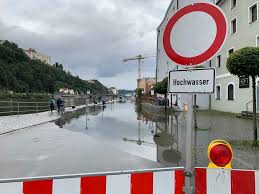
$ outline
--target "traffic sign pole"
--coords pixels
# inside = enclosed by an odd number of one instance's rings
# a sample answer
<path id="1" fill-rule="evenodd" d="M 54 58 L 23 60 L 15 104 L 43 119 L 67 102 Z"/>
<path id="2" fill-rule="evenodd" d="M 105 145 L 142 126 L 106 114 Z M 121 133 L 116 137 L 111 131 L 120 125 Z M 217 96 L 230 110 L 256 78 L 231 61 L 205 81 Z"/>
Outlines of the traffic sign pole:
<path id="1" fill-rule="evenodd" d="M 185 183 L 185 193 L 192 193 L 192 155 L 192 149 L 193 125 L 193 96 L 194 95 L 190 94 L 188 96 L 188 104 L 187 119 L 187 123 L 186 138 L 186 142 L 189 142 L 189 144 L 186 144 L 186 158 L 185 169 L 189 176 L 186 176 Z"/>
<path id="2" fill-rule="evenodd" d="M 216 5 L 205 2 L 201 2 L 188 5 L 175 13 L 169 20 L 165 28 L 163 35 L 163 44 L 165 52 L 170 59 L 177 65 L 181 65 L 187 67 L 200 65 L 214 57 L 221 48 L 225 41 L 227 33 L 227 21 L 223 11 L 216 6 Z M 169 76 L 169 92 L 178 94 L 181 93 L 187 94 L 188 100 L 187 121 L 186 142 L 188 142 L 186 149 L 186 178 L 185 193 L 192 193 L 191 180 L 192 182 L 191 176 L 192 168 L 192 145 L 193 123 L 193 106 L 194 94 L 202 93 L 205 94 L 210 94 L 214 93 L 215 85 L 215 69 L 210 68 L 208 69 L 189 69 L 174 71 L 170 71 Z"/>

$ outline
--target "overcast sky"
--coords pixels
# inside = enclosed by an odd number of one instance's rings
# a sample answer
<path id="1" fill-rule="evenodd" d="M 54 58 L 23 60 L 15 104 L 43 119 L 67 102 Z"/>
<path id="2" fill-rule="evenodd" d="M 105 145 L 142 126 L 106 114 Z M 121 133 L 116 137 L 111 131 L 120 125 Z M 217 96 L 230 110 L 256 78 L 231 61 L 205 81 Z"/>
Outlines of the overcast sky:
<path id="1" fill-rule="evenodd" d="M 122 59 L 126 57 L 131 57 L 141 54 L 155 54 L 156 50 L 156 29 L 162 20 L 171 0 L 64 0 L 0 0 L 0 39 L 6 39 L 18 43 L 21 48 L 34 48 L 38 51 L 50 55 L 53 63 L 57 61 L 63 64 L 65 68 L 84 79 L 98 79 L 105 85 L 109 87 L 114 86 L 118 88 L 132 89 L 136 89 L 137 67 L 137 62 L 122 63 Z M 143 77 L 155 76 L 155 58 L 147 59 L 143 65 Z"/>

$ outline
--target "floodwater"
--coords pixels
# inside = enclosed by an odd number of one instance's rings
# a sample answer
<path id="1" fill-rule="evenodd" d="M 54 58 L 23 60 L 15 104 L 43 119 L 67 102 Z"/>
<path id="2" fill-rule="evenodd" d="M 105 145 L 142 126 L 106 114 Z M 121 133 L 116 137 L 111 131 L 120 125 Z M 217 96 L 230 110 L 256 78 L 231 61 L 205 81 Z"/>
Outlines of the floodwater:
<path id="1" fill-rule="evenodd" d="M 249 141 L 253 140 L 252 122 L 251 120 L 240 119 L 233 115 L 214 112 L 203 111 L 199 112 L 197 117 L 198 129 L 187 132 L 187 113 L 177 113 L 169 115 L 159 115 L 144 111 L 133 103 L 126 103 L 109 104 L 104 108 L 96 108 L 88 109 L 86 112 L 80 113 L 74 118 L 61 119 L 57 124 L 69 130 L 83 134 L 96 140 L 111 145 L 124 152 L 156 162 L 166 166 L 182 167 L 182 166 L 190 168 L 197 167 L 205 167 L 208 165 L 207 148 L 211 141 L 217 139 L 223 139 L 229 141 L 232 145 L 234 153 L 234 158 L 232 163 L 233 168 L 244 169 L 259 169 L 259 150 L 251 147 L 243 143 L 243 141 Z"/>
<path id="2" fill-rule="evenodd" d="M 205 112 L 198 112 L 198 129 L 190 131 L 186 129 L 187 124 L 186 113 L 180 113 L 168 115 L 159 115 L 148 112 L 144 112 L 142 108 L 131 102 L 126 103 L 120 103 L 110 104 L 105 107 L 94 107 L 81 110 L 65 116 L 57 121 L 30 128 L 11 134 L 0 136 L 0 151 L 1 155 L 0 162 L 0 178 L 6 178 L 36 176 L 42 176 L 99 172 L 153 168 L 170 166 L 173 167 L 184 167 L 191 172 L 194 167 L 205 167 L 208 165 L 207 152 L 207 146 L 212 140 L 220 138 L 232 142 L 234 154 L 233 168 L 244 169 L 259 169 L 259 151 L 241 143 L 245 140 L 249 141 L 253 139 L 252 124 L 252 120 L 239 119 L 232 115 L 203 111 Z"/>

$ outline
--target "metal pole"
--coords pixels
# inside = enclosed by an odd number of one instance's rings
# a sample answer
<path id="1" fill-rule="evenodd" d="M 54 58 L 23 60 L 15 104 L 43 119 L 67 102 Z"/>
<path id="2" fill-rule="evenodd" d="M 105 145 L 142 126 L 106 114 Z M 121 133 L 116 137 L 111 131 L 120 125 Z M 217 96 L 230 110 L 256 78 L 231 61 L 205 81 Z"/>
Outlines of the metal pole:
<path id="1" fill-rule="evenodd" d="M 20 108 L 19 105 L 19 101 L 18 103 L 18 117 L 19 115 Z"/>
<path id="2" fill-rule="evenodd" d="M 172 94 L 170 94 L 171 96 L 171 100 L 170 98 L 171 102 L 171 110 L 173 106 L 172 99 Z"/>
<path id="3" fill-rule="evenodd" d="M 36 103 L 36 112 L 38 115 L 38 103 Z"/>
<path id="4" fill-rule="evenodd" d="M 138 61 L 138 75 L 137 86 L 138 90 L 140 87 L 141 73 L 141 58 L 139 58 Z"/>
<path id="5" fill-rule="evenodd" d="M 186 180 L 185 189 L 186 193 L 192 193 L 193 188 L 192 187 L 192 182 L 191 178 L 192 172 L 192 140 L 193 122 L 193 95 L 188 95 L 188 107 L 187 120 L 187 124 L 186 141 L 186 166 L 186 177 L 185 182 Z"/>
<path id="6" fill-rule="evenodd" d="M 197 123 L 197 97 L 195 93 L 194 98 L 194 111 L 193 109 L 194 115 L 194 128 L 197 129 L 198 128 Z"/>

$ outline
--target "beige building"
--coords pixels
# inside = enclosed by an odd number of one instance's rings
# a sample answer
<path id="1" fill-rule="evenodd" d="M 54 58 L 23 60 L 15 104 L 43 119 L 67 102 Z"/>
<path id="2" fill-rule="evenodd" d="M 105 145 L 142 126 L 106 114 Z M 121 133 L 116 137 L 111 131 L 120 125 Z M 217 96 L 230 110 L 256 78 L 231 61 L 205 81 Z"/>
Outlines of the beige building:
<path id="1" fill-rule="evenodd" d="M 35 50 L 36 49 L 29 48 L 28 50 L 24 50 L 25 54 L 30 58 L 33 59 L 37 59 L 47 64 L 51 65 L 51 57 L 45 54 L 40 53 Z"/>
<path id="2" fill-rule="evenodd" d="M 109 90 L 113 95 L 117 95 L 118 94 L 118 90 L 114 87 L 110 87 L 112 88 L 109 88 Z"/>
<path id="3" fill-rule="evenodd" d="M 250 112 L 252 109 L 252 83 L 250 78 L 246 77 L 240 78 L 229 73 L 226 67 L 227 57 L 233 52 L 244 47 L 250 46 L 254 47 L 259 46 L 259 27 L 258 12 L 259 0 L 218 0 L 217 5 L 222 9 L 226 16 L 229 26 L 229 30 L 226 41 L 224 45 L 217 55 L 211 62 L 212 66 L 216 69 L 216 84 L 215 95 L 212 96 L 212 109 L 222 111 L 238 113 L 247 109 L 247 107 Z M 259 81 L 257 84 L 257 99 L 259 99 Z M 257 103 L 257 111 L 259 111 L 259 103 Z"/>
<path id="4" fill-rule="evenodd" d="M 139 80 L 139 88 L 143 89 L 144 93 L 150 91 L 155 84 L 156 82 L 156 78 L 141 78 L 143 79 Z"/>
<path id="5" fill-rule="evenodd" d="M 75 95 L 76 93 L 73 89 L 65 88 L 60 88 L 59 91 L 60 94 L 66 94 Z"/>

